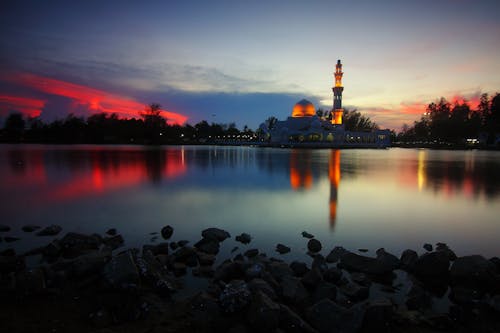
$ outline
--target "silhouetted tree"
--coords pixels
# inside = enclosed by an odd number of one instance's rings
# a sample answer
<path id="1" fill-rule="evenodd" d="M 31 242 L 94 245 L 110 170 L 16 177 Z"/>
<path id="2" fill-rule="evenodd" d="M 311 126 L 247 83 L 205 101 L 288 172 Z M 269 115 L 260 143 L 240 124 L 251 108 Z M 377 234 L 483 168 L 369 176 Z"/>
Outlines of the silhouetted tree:
<path id="1" fill-rule="evenodd" d="M 351 111 L 345 108 L 343 116 L 343 123 L 346 130 L 351 131 L 370 131 L 378 129 L 378 125 L 374 122 L 367 116 L 363 115 L 355 109 Z"/>
<path id="2" fill-rule="evenodd" d="M 18 113 L 11 113 L 7 118 L 5 122 L 4 129 L 4 134 L 6 141 L 13 142 L 20 142 L 22 141 L 25 128 L 25 121 L 22 114 Z"/>

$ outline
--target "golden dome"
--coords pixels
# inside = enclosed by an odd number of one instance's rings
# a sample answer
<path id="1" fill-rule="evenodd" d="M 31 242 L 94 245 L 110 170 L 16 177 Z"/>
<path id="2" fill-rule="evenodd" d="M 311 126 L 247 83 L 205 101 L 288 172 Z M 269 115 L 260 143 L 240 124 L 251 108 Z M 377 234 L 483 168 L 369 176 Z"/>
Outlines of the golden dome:
<path id="1" fill-rule="evenodd" d="M 302 99 L 302 100 L 298 102 L 294 105 L 292 113 L 292 117 L 311 117 L 315 115 L 316 114 L 314 105 L 309 101 L 305 99 Z"/>

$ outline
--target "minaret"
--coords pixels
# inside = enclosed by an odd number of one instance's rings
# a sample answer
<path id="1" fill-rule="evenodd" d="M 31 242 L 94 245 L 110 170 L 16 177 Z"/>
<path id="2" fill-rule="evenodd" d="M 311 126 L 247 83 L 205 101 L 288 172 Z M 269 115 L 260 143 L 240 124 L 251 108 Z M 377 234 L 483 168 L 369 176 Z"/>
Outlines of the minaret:
<path id="1" fill-rule="evenodd" d="M 343 114 L 342 103 L 342 91 L 343 93 L 342 78 L 343 74 L 342 69 L 342 65 L 340 60 L 338 60 L 336 66 L 336 70 L 334 74 L 335 78 L 335 84 L 332 90 L 334 95 L 333 99 L 332 120 L 332 124 L 337 125 L 342 125 L 342 118 Z"/>

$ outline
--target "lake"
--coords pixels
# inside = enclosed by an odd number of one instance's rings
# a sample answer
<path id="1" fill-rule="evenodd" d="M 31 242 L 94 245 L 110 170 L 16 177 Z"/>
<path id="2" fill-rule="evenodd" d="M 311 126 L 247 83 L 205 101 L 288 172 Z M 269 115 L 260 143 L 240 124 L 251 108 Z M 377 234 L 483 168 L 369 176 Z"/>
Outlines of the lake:
<path id="1" fill-rule="evenodd" d="M 401 149 L 370 150 L 288 149 L 245 147 L 196 146 L 145 147 L 139 146 L 104 146 L 0 145 L 0 205 L 3 224 L 11 226 L 12 230 L 1 235 L 22 238 L 14 243 L 0 242 L 0 250 L 12 246 L 22 251 L 47 243 L 49 239 L 22 232 L 21 227 L 28 224 L 41 225 L 60 224 L 65 232 L 103 233 L 110 228 L 116 228 L 125 237 L 127 247 L 162 241 L 153 234 L 169 223 L 174 229 L 174 240 L 198 240 L 202 229 L 214 226 L 229 230 L 233 239 L 223 243 L 222 251 L 229 252 L 235 245 L 243 249 L 257 247 L 273 255 L 276 243 L 282 243 L 293 248 L 288 257 L 303 257 L 306 250 L 306 240 L 300 234 L 303 230 L 313 234 L 323 243 L 325 256 L 333 246 L 339 245 L 351 250 L 366 248 L 371 256 L 380 246 L 399 256 L 404 249 L 411 248 L 422 254 L 423 243 L 446 242 L 458 255 L 481 254 L 487 257 L 500 255 L 500 151 L 460 151 Z M 254 240 L 247 246 L 235 242 L 234 236 L 243 232 L 251 234 Z"/>

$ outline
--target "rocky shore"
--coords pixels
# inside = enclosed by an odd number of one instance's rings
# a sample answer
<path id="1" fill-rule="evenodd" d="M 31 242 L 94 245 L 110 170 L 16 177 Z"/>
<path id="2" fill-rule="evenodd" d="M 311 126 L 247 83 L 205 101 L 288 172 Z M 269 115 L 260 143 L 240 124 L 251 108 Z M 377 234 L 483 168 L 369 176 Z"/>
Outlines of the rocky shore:
<path id="1" fill-rule="evenodd" d="M 405 250 L 399 257 L 380 248 L 374 257 L 360 255 L 367 249 L 349 250 L 338 246 L 330 248 L 305 231 L 296 235 L 303 238 L 311 260 L 306 262 L 283 260 L 281 255 L 291 250 L 284 244 L 276 243 L 276 252 L 268 255 L 255 248 L 233 252 L 229 258 L 217 258 L 221 243 L 233 237 L 225 230 L 211 228 L 201 231 L 201 238 L 193 242 L 186 240 L 173 240 L 174 229 L 166 225 L 160 232 L 163 242 L 125 250 L 123 237 L 113 228 L 104 235 L 87 235 L 69 232 L 60 238 L 62 228 L 58 226 L 45 227 L 24 226 L 24 232 L 37 232 L 40 237 L 59 235 L 45 246 L 20 254 L 10 247 L 0 252 L 0 332 L 7 332 L 235 332 L 500 332 L 500 259 L 496 257 L 487 259 L 479 255 L 459 257 L 444 243 L 422 245 L 427 252 L 419 256 L 415 250 Z M 181 296 L 190 278 L 204 281 L 203 286 L 188 296 Z M 244 233 L 234 237 L 234 241 L 251 245 L 252 235 Z M 35 255 L 41 263 L 35 267 L 26 263 Z M 445 303 L 444 310 L 436 310 L 435 302 Z M 0 232 L 8 232 L 9 226 L 0 226 Z M 2 236 L 2 242 L 16 241 Z"/>

